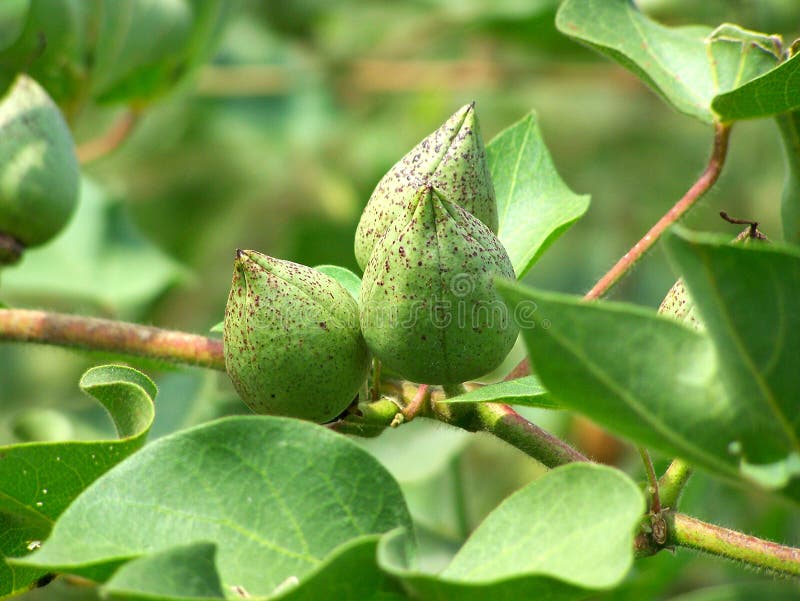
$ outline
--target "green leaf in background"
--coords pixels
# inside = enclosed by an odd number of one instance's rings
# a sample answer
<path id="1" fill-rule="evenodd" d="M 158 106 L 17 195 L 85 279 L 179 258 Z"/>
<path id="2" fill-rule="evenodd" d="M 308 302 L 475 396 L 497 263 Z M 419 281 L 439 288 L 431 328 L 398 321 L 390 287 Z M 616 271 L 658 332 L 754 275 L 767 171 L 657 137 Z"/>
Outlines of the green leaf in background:
<path id="1" fill-rule="evenodd" d="M 22 555 L 35 549 L 48 534 L 54 522 L 69 504 L 91 483 L 114 465 L 141 447 L 154 418 L 155 384 L 145 375 L 131 368 L 120 366 L 103 366 L 89 369 L 80 380 L 81 388 L 100 402 L 108 411 L 120 436 L 120 440 L 83 442 L 29 443 L 0 447 L 0 564 L 0 596 L 24 589 L 46 572 L 39 568 L 9 566 L 3 558 Z"/>
<path id="2" fill-rule="evenodd" d="M 551 243 L 588 210 L 589 196 L 574 194 L 560 178 L 542 138 L 535 113 L 531 112 L 527 116 L 498 134 L 487 146 L 487 158 L 497 197 L 499 225 L 498 236 L 508 253 L 518 278 L 522 278 Z"/>
<path id="3" fill-rule="evenodd" d="M 800 53 L 770 71 L 729 92 L 717 96 L 712 103 L 713 108 L 723 121 L 729 121 L 770 116 L 794 110 L 800 108 Z"/>
<path id="4" fill-rule="evenodd" d="M 781 201 L 781 214 L 783 234 L 785 240 L 796 244 L 800 243 L 800 111 L 793 111 L 776 116 L 776 120 L 781 136 L 786 170 Z"/>
<path id="5" fill-rule="evenodd" d="M 318 265 L 315 269 L 331 277 L 341 284 L 353 297 L 357 302 L 359 296 L 361 281 L 360 277 L 346 268 L 334 265 Z"/>
<path id="6" fill-rule="evenodd" d="M 798 475 L 797 419 L 800 358 L 795 352 L 800 324 L 800 257 L 796 251 L 768 245 L 731 246 L 725 241 L 686 234 L 671 234 L 666 241 L 669 254 L 677 263 L 708 331 L 699 333 L 641 307 L 605 302 L 587 304 L 574 297 L 534 291 L 512 283 L 499 284 L 513 309 L 525 306 L 534 323 L 522 330 L 536 374 L 554 397 L 565 406 L 585 414 L 607 428 L 671 455 L 676 455 L 723 476 L 749 479 L 769 488 L 789 487 L 783 493 L 800 500 L 791 478 Z"/>
<path id="7" fill-rule="evenodd" d="M 716 30 L 702 26 L 671 28 L 663 26 L 642 14 L 630 0 L 565 0 L 557 14 L 556 25 L 561 32 L 586 44 L 630 70 L 652 88 L 677 110 L 707 123 L 712 123 L 717 120 L 711 104 L 715 96 L 741 86 L 747 81 L 773 68 L 780 59 L 779 40 L 770 36 L 745 30 L 733 25 L 724 25 Z"/>
<path id="8" fill-rule="evenodd" d="M 238 3 L 225 0 L 171 0 L 165 3 L 146 0 L 31 0 L 22 7 L 15 0 L 13 8 L 0 11 L 0 83 L 17 73 L 30 70 L 69 115 L 76 114 L 89 96 L 100 102 L 141 102 L 151 100 L 172 88 L 196 65 L 207 58 L 223 25 Z"/>
<path id="9" fill-rule="evenodd" d="M 152 301 L 170 286 L 183 280 L 187 274 L 179 265 L 151 244 L 139 233 L 130 219 L 122 202 L 109 199 L 99 187 L 85 180 L 78 209 L 66 229 L 48 245 L 28 251 L 17 265 L 3 271 L 3 289 L 7 294 L 29 299 L 61 297 L 76 303 L 92 302 L 105 313 L 127 315 L 134 314 L 144 305 Z"/>
<path id="10" fill-rule="evenodd" d="M 633 536 L 644 509 L 644 498 L 637 485 L 619 470 L 594 464 L 571 464 L 551 471 L 509 497 L 495 509 L 473 533 L 446 569 L 438 576 L 423 574 L 403 560 L 403 533 L 394 532 L 384 538 L 379 549 L 379 561 L 384 568 L 402 580 L 417 598 L 428 600 L 458 599 L 462 601 L 508 601 L 528 598 L 554 601 L 589 598 L 599 590 L 612 588 L 625 577 L 633 562 Z"/>
<path id="11" fill-rule="evenodd" d="M 307 578 L 316 578 L 327 564 L 364 549 L 353 541 L 399 527 L 411 528 L 410 519 L 398 485 L 373 457 L 352 442 L 320 426 L 286 418 L 246 416 L 223 419 L 157 440 L 97 481 L 65 511 L 41 549 L 20 562 L 27 567 L 68 572 L 103 581 L 128 560 L 149 558 L 163 567 L 158 581 L 169 588 L 172 575 L 166 572 L 176 553 L 163 553 L 173 548 L 203 542 L 216 544 L 216 568 L 225 590 L 238 585 L 255 597 L 270 595 L 290 577 L 295 577 L 301 587 Z M 378 579 L 377 567 L 368 563 L 360 566 L 359 577 Z M 207 556 L 198 556 L 197 570 L 207 563 Z M 148 584 L 148 594 L 154 594 L 152 579 Z M 325 599 L 350 599 L 344 595 Z M 161 552 L 163 561 L 152 556 Z"/>
<path id="12" fill-rule="evenodd" d="M 496 402 L 508 404 L 551 409 L 557 409 L 561 407 L 541 384 L 536 376 L 528 376 L 505 382 L 501 382 L 481 387 L 461 395 L 449 398 L 441 402 L 448 403 L 463 403 Z"/>

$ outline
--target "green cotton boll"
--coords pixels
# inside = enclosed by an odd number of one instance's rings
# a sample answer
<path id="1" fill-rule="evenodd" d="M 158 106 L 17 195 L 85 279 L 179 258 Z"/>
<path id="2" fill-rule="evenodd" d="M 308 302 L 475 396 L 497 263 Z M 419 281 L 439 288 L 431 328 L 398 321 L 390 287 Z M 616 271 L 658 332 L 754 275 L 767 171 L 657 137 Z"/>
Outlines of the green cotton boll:
<path id="1" fill-rule="evenodd" d="M 486 153 L 473 102 L 458 110 L 443 125 L 420 142 L 389 170 L 376 186 L 362 214 L 355 236 L 355 257 L 361 269 L 365 269 L 374 247 L 395 219 L 400 216 L 421 186 L 431 185 L 445 198 L 459 205 L 484 223 L 495 234 L 498 228 L 497 202 L 486 157 Z"/>
<path id="2" fill-rule="evenodd" d="M 669 317 L 688 326 L 697 331 L 704 331 L 705 327 L 696 309 L 695 303 L 689 294 L 682 278 L 676 281 L 663 300 L 658 310 L 658 313 Z"/>
<path id="3" fill-rule="evenodd" d="M 4 97 L 0 99 L 0 233 L 10 236 L 25 247 L 41 245 L 53 238 L 67 224 L 77 204 L 80 183 L 79 168 L 70 131 L 59 110 L 41 86 L 27 75 L 20 75 Z"/>
<path id="4" fill-rule="evenodd" d="M 371 352 L 387 366 L 412 381 L 430 384 L 454 384 L 480 377 L 497 367 L 507 355 L 517 338 L 518 328 L 494 285 L 495 278 L 514 279 L 514 270 L 508 255 L 497 237 L 479 220 L 430 185 L 417 190 L 404 215 L 393 222 L 389 230 L 376 246 L 365 271 L 360 294 L 361 328 Z"/>
<path id="5" fill-rule="evenodd" d="M 366 379 L 370 363 L 369 353 L 360 331 L 357 304 L 348 291 L 332 278 L 307 266 L 273 258 L 255 251 L 237 251 L 232 286 L 225 313 L 223 334 L 226 369 L 240 397 L 255 413 L 288 416 L 323 423 L 331 420 L 347 408 Z"/>

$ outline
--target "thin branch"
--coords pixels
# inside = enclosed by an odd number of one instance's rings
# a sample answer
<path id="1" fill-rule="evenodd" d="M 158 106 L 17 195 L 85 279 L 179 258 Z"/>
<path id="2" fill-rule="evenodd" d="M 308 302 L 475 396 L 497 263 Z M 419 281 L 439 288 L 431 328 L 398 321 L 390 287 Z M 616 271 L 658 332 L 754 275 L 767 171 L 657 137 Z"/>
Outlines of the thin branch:
<path id="1" fill-rule="evenodd" d="M 133 130 L 139 119 L 139 112 L 132 109 L 128 109 L 115 121 L 109 129 L 100 136 L 79 145 L 76 150 L 78 159 L 81 164 L 86 164 L 101 158 L 109 154 L 115 150 L 129 137 Z"/>
<path id="2" fill-rule="evenodd" d="M 668 538 L 665 544 L 689 548 L 713 555 L 735 560 L 779 574 L 800 577 L 800 549 L 782 545 L 708 523 L 679 513 L 665 512 L 664 516 L 667 523 Z"/>
<path id="3" fill-rule="evenodd" d="M 197 335 L 111 320 L 39 311 L 16 309 L 0 309 L 0 341 L 28 342 L 78 348 L 133 356 L 224 371 L 225 367 L 222 341 Z"/>
<path id="4" fill-rule="evenodd" d="M 674 459 L 658 482 L 661 503 L 664 508 L 669 508 L 676 509 L 678 501 L 693 472 L 693 468 L 681 459 Z"/>
<path id="5" fill-rule="evenodd" d="M 638 449 L 644 465 L 647 476 L 649 490 L 651 498 L 651 505 L 650 510 L 652 514 L 656 515 L 661 513 L 662 505 L 660 500 L 659 487 L 659 481 L 656 475 L 653 463 L 650 455 L 647 449 L 639 445 Z"/>
<path id="6" fill-rule="evenodd" d="M 426 384 L 422 384 L 417 389 L 413 397 L 404 407 L 402 411 L 405 421 L 411 421 L 424 410 L 426 400 L 429 398 L 429 386 Z"/>
<path id="7" fill-rule="evenodd" d="M 584 297 L 587 300 L 597 299 L 605 295 L 655 243 L 666 230 L 680 219 L 716 182 L 722 170 L 727 154 L 730 130 L 730 124 L 716 124 L 712 154 L 706 168 L 701 175 L 681 199 L 606 273 Z"/>
<path id="8" fill-rule="evenodd" d="M 727 154 L 731 124 L 716 124 L 712 154 L 704 171 L 681 199 L 613 266 L 593 287 L 584 297 L 584 300 L 596 300 L 605 295 L 657 241 L 666 230 L 675 223 L 714 185 L 721 173 Z M 530 366 L 527 357 L 519 363 L 505 379 L 507 381 L 519 378 L 530 374 Z"/>
<path id="9" fill-rule="evenodd" d="M 494 403 L 479 403 L 467 406 L 471 411 L 451 415 L 443 421 L 472 432 L 481 431 L 490 433 L 517 448 L 549 468 L 553 468 L 573 462 L 590 460 L 567 443 L 530 422 L 507 405 Z"/>

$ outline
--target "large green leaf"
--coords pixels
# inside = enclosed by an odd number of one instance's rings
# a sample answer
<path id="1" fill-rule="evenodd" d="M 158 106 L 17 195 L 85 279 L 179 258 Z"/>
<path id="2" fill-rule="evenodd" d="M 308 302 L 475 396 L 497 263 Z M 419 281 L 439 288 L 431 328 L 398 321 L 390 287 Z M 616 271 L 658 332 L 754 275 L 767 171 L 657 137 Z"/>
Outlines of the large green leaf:
<path id="1" fill-rule="evenodd" d="M 718 120 L 711 106 L 715 96 L 733 89 L 773 68 L 781 58 L 779 41 L 768 35 L 747 31 L 732 25 L 724 25 L 715 30 L 701 26 L 673 28 L 665 27 L 642 14 L 630 0 L 567 0 L 561 5 L 555 22 L 560 31 L 583 42 L 629 69 L 679 111 L 708 123 Z"/>
<path id="2" fill-rule="evenodd" d="M 449 566 L 438 576 L 418 572 L 405 558 L 403 533 L 396 532 L 386 536 L 379 549 L 379 561 L 384 568 L 402 580 L 416 597 L 424 600 L 507 601 L 527 598 L 551 601 L 588 598 L 597 591 L 614 587 L 625 577 L 633 561 L 633 535 L 644 510 L 644 499 L 638 487 L 619 470 L 592 464 L 571 464 L 553 470 L 509 497 L 488 516 L 459 551 Z"/>
<path id="3" fill-rule="evenodd" d="M 147 376 L 131 368 L 120 366 L 103 366 L 87 370 L 80 382 L 81 388 L 100 402 L 108 411 L 120 436 L 120 440 L 84 442 L 30 443 L 0 447 L 0 558 L 18 556 L 36 548 L 48 534 L 53 523 L 69 504 L 92 482 L 114 465 L 141 447 L 154 418 L 153 400 L 157 389 Z M 3 559 L 0 563 L 0 597 L 25 588 L 45 572 L 41 568 L 11 567 Z"/>
<path id="4" fill-rule="evenodd" d="M 143 305 L 152 301 L 171 285 L 185 279 L 186 271 L 144 238 L 135 227 L 121 202 L 108 198 L 102 189 L 85 180 L 82 185 L 80 204 L 68 227 L 48 245 L 27 251 L 19 264 L 3 271 L 3 289 L 11 295 L 18 295 L 27 299 L 57 296 L 79 303 L 93 302 L 105 313 L 132 315 Z"/>
<path id="5" fill-rule="evenodd" d="M 800 249 L 766 244 L 752 244 L 745 248 L 730 245 L 720 238 L 682 232 L 666 236 L 665 243 L 669 255 L 681 271 L 716 350 L 721 377 L 731 402 L 746 408 L 736 441 L 741 444 L 742 458 L 750 463 L 764 464 L 782 461 L 792 452 L 800 459 L 800 367 L 800 302 Z"/>
<path id="6" fill-rule="evenodd" d="M 731 91 L 716 97 L 712 104 L 713 108 L 723 121 L 757 118 L 779 114 L 800 108 L 800 53 L 775 68 Z"/>
<path id="7" fill-rule="evenodd" d="M 783 234 L 785 240 L 796 244 L 800 243 L 800 110 L 778 115 L 776 119 L 781 136 L 786 172 L 781 202 L 781 213 Z"/>
<path id="8" fill-rule="evenodd" d="M 188 552 L 185 546 L 203 542 L 216 544 L 216 567 L 224 588 L 240 586 L 252 595 L 270 595 L 288 579 L 303 587 L 306 580 L 314 578 L 330 579 L 329 562 L 352 564 L 354 553 L 362 557 L 363 578 L 380 579 L 375 565 L 363 561 L 369 537 L 399 527 L 410 528 L 410 519 L 397 483 L 373 457 L 352 442 L 320 426 L 286 418 L 251 416 L 228 418 L 159 439 L 98 480 L 65 511 L 41 549 L 19 563 L 24 566 L 72 573 L 103 581 L 117 569 L 138 570 L 131 560 L 151 562 L 161 566 L 159 578 L 146 581 L 148 595 L 163 584 L 162 594 L 168 594 L 177 552 L 181 559 L 176 568 L 183 574 L 192 555 L 197 561 L 195 569 L 206 569 L 209 550 Z M 340 596 L 325 595 L 325 599 L 350 599 L 343 591 Z M 128 577 L 126 590 L 137 583 Z"/>
<path id="9" fill-rule="evenodd" d="M 618 303 L 584 303 L 578 298 L 530 290 L 511 283 L 500 284 L 511 307 L 532 306 L 533 324 L 522 331 L 536 372 L 553 396 L 565 406 L 580 411 L 611 430 L 672 455 L 676 455 L 725 477 L 748 478 L 773 489 L 790 485 L 784 492 L 800 501 L 793 476 L 799 475 L 797 440 L 800 356 L 791 352 L 797 346 L 800 329 L 800 253 L 771 246 L 731 246 L 723 241 L 684 234 L 670 236 L 666 247 L 678 265 L 708 331 L 700 333 L 646 309 Z"/>
<path id="10" fill-rule="evenodd" d="M 497 135 L 487 146 L 487 158 L 496 192 L 499 222 L 498 236 L 508 253 L 518 278 L 523 277 L 549 245 L 556 239 L 587 210 L 590 196 L 574 194 L 560 178 L 542 138 L 535 113 L 531 112 L 522 119 Z"/>
<path id="11" fill-rule="evenodd" d="M 560 407 L 556 400 L 550 395 L 534 375 L 484 386 L 458 396 L 447 398 L 444 403 L 462 403 L 495 402 L 553 409 Z"/>

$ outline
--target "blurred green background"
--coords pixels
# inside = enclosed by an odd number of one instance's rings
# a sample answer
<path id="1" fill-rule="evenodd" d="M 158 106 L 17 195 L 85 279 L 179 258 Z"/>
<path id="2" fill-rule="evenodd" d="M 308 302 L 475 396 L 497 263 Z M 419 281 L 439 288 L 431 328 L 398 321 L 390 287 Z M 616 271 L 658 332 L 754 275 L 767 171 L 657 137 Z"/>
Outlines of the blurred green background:
<path id="1" fill-rule="evenodd" d="M 8 304 L 130 319 L 159 326 L 205 333 L 223 317 L 235 248 L 250 248 L 309 265 L 332 262 L 356 270 L 351 240 L 361 211 L 378 179 L 397 159 L 459 107 L 474 99 L 486 141 L 533 108 L 538 112 L 546 141 L 561 175 L 574 191 L 593 195 L 589 213 L 547 251 L 525 281 L 546 289 L 582 294 L 683 194 L 703 168 L 711 147 L 711 129 L 671 110 L 629 73 L 558 34 L 553 24 L 557 0 L 417 0 L 409 2 L 337 0 L 243 0 L 226 25 L 213 58 L 167 96 L 149 106 L 118 151 L 85 165 L 82 204 L 68 231 L 47 247 L 30 253 L 19 265 L 0 274 L 0 299 Z M 428 565 L 441 565 L 474 525 L 504 496 L 540 473 L 537 465 L 499 442 L 419 422 L 364 443 L 387 462 L 404 486 L 429 551 Z M 103 412 L 77 390 L 81 371 L 108 358 L 57 349 L 0 344 L 0 444 L 45 437 L 91 437 L 110 430 Z M 762 222 L 762 231 L 778 239 L 783 162 L 776 130 L 770 120 L 736 124 L 730 157 L 720 183 L 684 221 L 691 228 L 738 233 L 717 216 L 720 210 Z M 699 517 L 788 543 L 800 541 L 800 523 L 786 507 L 753 493 L 729 487 L 699 475 L 690 485 L 685 509 Z M 784 35 L 788 43 L 800 34 L 800 4 L 795 0 L 642 0 L 639 7 L 668 25 L 735 22 L 747 28 Z M 161 387 L 153 437 L 226 413 L 245 412 L 222 375 L 144 365 Z M 734 565 L 681 551 L 638 562 L 626 586 L 603 599 L 664 599 L 705 585 L 763 579 Z M 675 278 L 658 247 L 615 290 L 611 297 L 656 307 Z M 103 135 L 127 109 L 89 106 L 70 121 L 79 145 Z M 589 440 L 585 428 L 556 413 L 527 412 L 540 424 L 579 441 Z M 605 449 L 613 460 L 638 476 L 637 459 L 624 450 Z M 30 598 L 68 598 L 76 592 L 34 592 Z"/>

